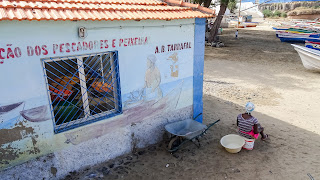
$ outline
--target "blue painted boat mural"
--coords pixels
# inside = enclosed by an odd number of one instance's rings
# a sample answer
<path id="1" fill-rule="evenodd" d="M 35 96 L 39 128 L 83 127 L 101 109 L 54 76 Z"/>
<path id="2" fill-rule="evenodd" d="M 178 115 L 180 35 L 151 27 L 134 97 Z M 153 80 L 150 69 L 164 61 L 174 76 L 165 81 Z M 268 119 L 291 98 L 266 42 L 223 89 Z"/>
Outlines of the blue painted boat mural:
<path id="1" fill-rule="evenodd" d="M 43 105 L 38 107 L 20 111 L 21 116 L 25 119 L 31 122 L 40 122 L 48 120 L 52 117 L 48 116 L 48 107 L 47 105 Z"/>
<path id="2" fill-rule="evenodd" d="M 24 107 L 24 102 L 19 102 L 15 103 L 6 105 L 0 106 L 0 123 L 2 124 L 7 122 L 8 121 L 12 121 L 12 120 L 20 115 L 19 113 Z M 10 122 L 9 124 L 11 124 Z"/>

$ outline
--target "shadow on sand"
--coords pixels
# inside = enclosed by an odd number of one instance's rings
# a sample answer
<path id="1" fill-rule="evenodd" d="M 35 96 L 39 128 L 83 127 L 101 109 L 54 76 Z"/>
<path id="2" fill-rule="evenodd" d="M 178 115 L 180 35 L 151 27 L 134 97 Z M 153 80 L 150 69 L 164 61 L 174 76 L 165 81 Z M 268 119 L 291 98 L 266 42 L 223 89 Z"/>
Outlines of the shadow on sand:
<path id="1" fill-rule="evenodd" d="M 319 135 L 289 124 L 265 114 L 257 112 L 253 113 L 259 120 L 265 128 L 270 137 L 268 141 L 257 140 L 253 151 L 242 150 L 236 154 L 229 154 L 220 144 L 220 138 L 228 134 L 236 134 L 236 117 L 245 108 L 218 98 L 204 95 L 204 123 L 208 124 L 213 122 L 217 119 L 222 119 L 219 123 L 213 126 L 208 132 L 200 141 L 202 146 L 198 148 L 191 143 L 186 144 L 183 148 L 171 155 L 166 149 L 167 142 L 162 142 L 107 162 L 102 163 L 94 167 L 89 167 L 84 171 L 71 174 L 65 179 L 78 179 L 87 178 L 93 175 L 107 179 L 147 179 L 164 180 L 162 179 L 206 180 L 210 179 L 219 180 L 231 179 L 236 180 L 244 179 L 255 180 L 263 179 L 267 180 L 274 179 L 308 179 L 308 172 L 315 178 L 320 176 L 319 168 L 320 164 L 319 160 L 320 156 L 319 147 L 320 149 Z"/>

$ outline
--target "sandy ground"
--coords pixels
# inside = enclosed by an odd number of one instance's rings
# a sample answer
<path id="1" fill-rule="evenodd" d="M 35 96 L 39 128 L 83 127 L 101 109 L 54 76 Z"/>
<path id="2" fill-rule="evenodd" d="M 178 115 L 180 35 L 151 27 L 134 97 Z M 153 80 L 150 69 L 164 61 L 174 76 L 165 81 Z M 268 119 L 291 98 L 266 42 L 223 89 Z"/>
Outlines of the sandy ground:
<path id="1" fill-rule="evenodd" d="M 191 143 L 172 155 L 165 150 L 166 142 L 162 142 L 136 152 L 93 167 L 88 167 L 85 171 L 71 173 L 66 179 L 180 179 L 184 180 L 193 179 L 204 180 L 208 179 L 217 180 L 229 179 L 240 180 L 268 180 L 272 179 L 291 180 L 309 180 L 308 172 L 315 179 L 320 179 L 320 78 L 320 74 L 305 70 L 298 55 L 291 45 L 279 41 L 270 27 L 262 26 L 256 28 L 239 30 L 239 39 L 234 39 L 234 29 L 224 29 L 221 39 L 227 46 L 223 48 L 206 47 L 204 83 L 204 123 L 208 124 L 218 119 L 222 119 L 219 123 L 212 127 L 201 140 L 202 147 L 198 148 Z M 248 100 L 256 104 L 256 109 L 253 113 L 265 128 L 270 137 L 268 141 L 257 140 L 252 151 L 243 150 L 237 154 L 229 154 L 219 143 L 221 137 L 228 134 L 236 133 L 236 116 L 245 110 L 243 106 Z"/>

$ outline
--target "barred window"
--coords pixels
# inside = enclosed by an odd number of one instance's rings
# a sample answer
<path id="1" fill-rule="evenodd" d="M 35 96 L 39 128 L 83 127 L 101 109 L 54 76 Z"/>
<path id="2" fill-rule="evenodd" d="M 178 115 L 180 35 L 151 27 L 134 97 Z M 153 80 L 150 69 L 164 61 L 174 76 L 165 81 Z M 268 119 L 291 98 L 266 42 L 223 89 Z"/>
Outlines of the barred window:
<path id="1" fill-rule="evenodd" d="M 61 132 L 119 114 L 122 112 L 118 59 L 117 52 L 104 52 L 106 53 L 101 53 L 63 57 L 42 59 L 44 72 L 47 86 L 49 99 L 51 104 L 51 112 L 54 123 L 54 129 L 55 133 Z"/>

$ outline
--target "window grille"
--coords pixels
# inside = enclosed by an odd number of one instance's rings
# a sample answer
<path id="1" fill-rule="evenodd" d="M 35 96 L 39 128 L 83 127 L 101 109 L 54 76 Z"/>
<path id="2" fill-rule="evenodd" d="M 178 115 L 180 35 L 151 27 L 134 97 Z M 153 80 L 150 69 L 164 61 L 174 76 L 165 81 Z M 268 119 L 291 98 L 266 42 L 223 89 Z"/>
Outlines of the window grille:
<path id="1" fill-rule="evenodd" d="M 55 133 L 58 133 L 100 120 L 122 113 L 119 71 L 118 56 L 117 52 L 107 52 L 103 53 L 97 53 L 93 54 L 72 56 L 53 58 L 42 59 L 44 72 L 45 76 L 53 120 Z"/>

